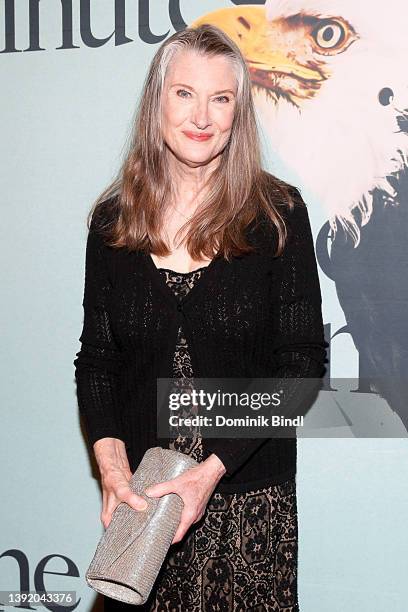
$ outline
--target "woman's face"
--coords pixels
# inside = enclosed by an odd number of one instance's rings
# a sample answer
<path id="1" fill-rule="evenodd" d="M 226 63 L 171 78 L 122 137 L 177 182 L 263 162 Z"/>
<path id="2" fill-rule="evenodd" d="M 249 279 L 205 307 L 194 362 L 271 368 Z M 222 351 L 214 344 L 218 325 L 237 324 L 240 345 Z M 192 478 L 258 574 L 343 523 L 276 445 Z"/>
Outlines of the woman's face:
<path id="1" fill-rule="evenodd" d="M 165 143 L 179 161 L 193 167 L 207 164 L 222 152 L 230 136 L 233 121 L 237 86 L 235 73 L 232 63 L 224 56 L 204 56 L 192 51 L 180 51 L 175 55 L 168 68 L 164 84 L 162 99 L 162 133 Z"/>

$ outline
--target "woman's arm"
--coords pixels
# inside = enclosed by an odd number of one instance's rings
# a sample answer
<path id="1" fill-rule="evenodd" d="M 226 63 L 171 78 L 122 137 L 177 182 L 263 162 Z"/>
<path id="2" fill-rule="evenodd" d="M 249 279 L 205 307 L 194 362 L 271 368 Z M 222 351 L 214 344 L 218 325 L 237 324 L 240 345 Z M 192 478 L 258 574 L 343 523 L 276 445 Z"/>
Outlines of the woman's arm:
<path id="1" fill-rule="evenodd" d="M 85 266 L 85 282 L 83 302 L 84 317 L 82 333 L 80 337 L 81 347 L 74 362 L 79 410 L 82 416 L 90 445 L 93 446 L 97 440 L 108 437 L 121 440 L 125 444 L 125 438 L 120 418 L 121 410 L 118 389 L 119 376 L 122 365 L 122 356 L 112 334 L 107 304 L 108 295 L 111 287 L 106 264 L 102 237 L 97 233 L 96 222 L 92 220 L 87 240 Z"/>
<path id="2" fill-rule="evenodd" d="M 295 210 L 287 215 L 287 222 L 290 232 L 287 244 L 282 255 L 276 259 L 278 285 L 275 292 L 276 298 L 271 306 L 273 310 L 273 336 L 270 340 L 274 366 L 270 373 L 270 378 L 281 379 L 275 388 L 284 390 L 284 401 L 283 410 L 290 405 L 292 411 L 304 403 L 313 388 L 310 381 L 301 380 L 308 378 L 321 378 L 325 373 L 326 351 L 327 343 L 324 339 L 324 331 L 321 308 L 321 294 L 312 233 L 307 208 L 299 192 L 295 190 Z M 261 445 L 265 443 L 265 439 L 204 439 L 205 457 L 213 453 L 221 460 L 225 467 L 227 477 L 235 473 Z"/>
<path id="3" fill-rule="evenodd" d="M 109 525 L 113 512 L 120 502 L 125 502 L 136 510 L 145 510 L 148 504 L 142 497 L 132 492 L 129 482 L 132 475 L 126 451 L 127 443 L 121 418 L 121 408 L 119 390 L 119 376 L 123 363 L 121 351 L 114 339 L 111 327 L 107 302 L 111 286 L 105 256 L 105 248 L 102 237 L 97 232 L 96 224 L 93 218 L 87 240 L 85 270 L 85 283 L 83 303 L 84 315 L 83 329 L 80 337 L 81 347 L 74 362 L 78 401 L 80 412 L 83 418 L 89 442 L 93 449 L 101 477 L 103 497 L 103 504 L 100 517 L 105 529 Z"/>

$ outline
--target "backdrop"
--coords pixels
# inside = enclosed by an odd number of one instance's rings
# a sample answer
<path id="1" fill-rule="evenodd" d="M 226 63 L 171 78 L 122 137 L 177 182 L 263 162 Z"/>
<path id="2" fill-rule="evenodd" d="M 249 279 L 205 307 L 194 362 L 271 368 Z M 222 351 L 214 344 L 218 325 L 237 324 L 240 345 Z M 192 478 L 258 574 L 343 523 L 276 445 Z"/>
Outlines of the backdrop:
<path id="1" fill-rule="evenodd" d="M 321 417 L 329 400 L 338 408 L 335 426 L 319 428 L 314 438 L 299 438 L 298 480 L 300 605 L 303 612 L 402 612 L 407 609 L 406 556 L 408 540 L 404 518 L 408 515 L 407 380 L 408 295 L 407 214 L 408 93 L 406 24 L 408 7 L 404 0 L 270 0 L 250 4 L 229 0 L 0 0 L 1 135 L 2 257 L 3 272 L 2 413 L 0 590 L 76 590 L 80 612 L 98 609 L 98 597 L 85 583 L 84 575 L 103 530 L 100 520 L 101 496 L 97 476 L 81 430 L 75 392 L 73 363 L 82 326 L 82 305 L 87 214 L 92 203 L 116 173 L 148 64 L 160 43 L 175 31 L 202 20 L 219 26 L 238 42 L 250 68 L 263 145 L 265 168 L 299 187 L 309 209 L 319 267 L 326 338 L 330 345 L 330 362 L 324 388 L 312 410 Z M 349 389 L 335 396 L 336 378 L 350 381 Z M 371 419 L 359 421 L 362 409 Z"/>

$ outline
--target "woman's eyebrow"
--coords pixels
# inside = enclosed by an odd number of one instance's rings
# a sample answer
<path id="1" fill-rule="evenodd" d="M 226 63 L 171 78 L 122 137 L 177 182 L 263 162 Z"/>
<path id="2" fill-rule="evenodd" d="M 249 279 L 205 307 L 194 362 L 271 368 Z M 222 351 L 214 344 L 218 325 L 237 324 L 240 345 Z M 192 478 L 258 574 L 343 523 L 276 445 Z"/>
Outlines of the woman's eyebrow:
<path id="1" fill-rule="evenodd" d="M 210 95 L 217 95 L 219 94 L 228 92 L 232 94 L 233 95 L 235 95 L 235 92 L 233 90 L 229 89 L 223 89 L 225 90 L 220 90 L 215 92 L 212 94 Z M 195 91 L 193 87 L 186 84 L 180 83 L 175 83 L 171 85 L 171 87 L 178 86 L 184 87 L 193 91 Z"/>

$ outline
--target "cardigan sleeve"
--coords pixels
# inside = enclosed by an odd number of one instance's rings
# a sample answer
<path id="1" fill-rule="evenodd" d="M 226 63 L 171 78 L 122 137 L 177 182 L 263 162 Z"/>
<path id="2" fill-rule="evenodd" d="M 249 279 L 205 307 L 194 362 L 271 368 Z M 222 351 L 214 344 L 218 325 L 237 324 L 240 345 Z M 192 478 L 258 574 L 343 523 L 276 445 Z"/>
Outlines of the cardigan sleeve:
<path id="1" fill-rule="evenodd" d="M 87 239 L 85 262 L 85 279 L 83 301 L 83 326 L 80 338 L 81 347 L 74 360 L 78 405 L 85 427 L 87 436 L 91 446 L 99 439 L 106 437 L 118 438 L 126 442 L 120 419 L 121 411 L 119 391 L 119 381 L 121 369 L 123 364 L 121 351 L 115 340 L 112 332 L 108 307 L 108 300 L 111 287 L 108 272 L 105 251 L 106 247 L 93 219 L 91 223 Z"/>
<path id="2" fill-rule="evenodd" d="M 269 340 L 273 366 L 270 373 L 270 378 L 276 379 L 276 389 L 284 390 L 285 405 L 297 414 L 305 414 L 307 404 L 314 389 L 312 381 L 302 380 L 308 378 L 320 379 L 326 371 L 325 365 L 328 343 L 325 341 L 321 307 L 321 294 L 311 228 L 306 205 L 296 188 L 294 210 L 288 214 L 287 225 L 289 232 L 288 240 L 281 256 L 275 259 L 277 283 L 276 298 L 271 306 L 273 315 L 273 337 Z M 205 439 L 205 459 L 214 452 L 223 463 L 226 469 L 225 477 L 230 477 L 266 442 L 265 438 L 249 439 Z M 291 416 L 290 412 L 285 412 L 285 416 Z"/>

